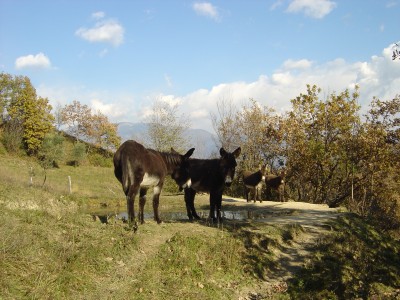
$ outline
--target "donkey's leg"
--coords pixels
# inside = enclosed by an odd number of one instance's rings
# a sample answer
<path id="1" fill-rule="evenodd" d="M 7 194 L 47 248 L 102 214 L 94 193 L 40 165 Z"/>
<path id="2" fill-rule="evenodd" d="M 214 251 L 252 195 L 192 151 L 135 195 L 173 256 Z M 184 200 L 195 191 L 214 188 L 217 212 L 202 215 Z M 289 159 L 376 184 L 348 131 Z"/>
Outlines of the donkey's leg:
<path id="1" fill-rule="evenodd" d="M 185 191 L 185 196 L 184 196 L 187 212 L 187 213 L 189 220 L 193 220 L 193 218 L 198 219 L 200 219 L 201 218 L 197 215 L 194 204 L 195 194 L 196 196 L 196 191 L 190 188 L 186 188 Z"/>
<path id="2" fill-rule="evenodd" d="M 146 201 L 146 197 L 147 189 L 142 187 L 141 189 L 140 187 L 139 198 L 139 220 L 141 224 L 144 224 L 144 208 Z"/>
<path id="3" fill-rule="evenodd" d="M 278 193 L 279 191 L 279 197 L 281 202 L 285 202 L 284 195 L 284 187 L 282 184 L 279 188 Z"/>
<path id="4" fill-rule="evenodd" d="M 162 222 L 159 216 L 159 209 L 158 211 L 159 205 L 159 197 L 162 189 L 163 183 L 162 181 L 159 185 L 154 187 L 153 194 L 153 202 L 154 220 L 159 224 Z"/>
<path id="5" fill-rule="evenodd" d="M 130 186 L 127 195 L 127 204 L 128 218 L 128 222 L 129 226 L 133 225 L 133 228 L 136 232 L 137 228 L 137 223 L 135 218 L 134 205 L 134 201 L 140 185 L 136 180 L 133 185 Z"/>
<path id="6" fill-rule="evenodd" d="M 217 203 L 215 203 L 217 210 L 217 218 L 218 222 L 222 222 L 221 208 L 222 206 L 222 193 L 218 193 L 215 197 L 215 202 Z"/>
<path id="7" fill-rule="evenodd" d="M 248 187 L 245 186 L 245 194 L 247 202 L 250 202 L 249 195 L 249 191 L 250 191 Z"/>
<path id="8" fill-rule="evenodd" d="M 216 221 L 215 212 L 217 205 L 217 193 L 215 192 L 210 192 L 210 208 L 209 219 L 213 219 L 211 220 Z"/>

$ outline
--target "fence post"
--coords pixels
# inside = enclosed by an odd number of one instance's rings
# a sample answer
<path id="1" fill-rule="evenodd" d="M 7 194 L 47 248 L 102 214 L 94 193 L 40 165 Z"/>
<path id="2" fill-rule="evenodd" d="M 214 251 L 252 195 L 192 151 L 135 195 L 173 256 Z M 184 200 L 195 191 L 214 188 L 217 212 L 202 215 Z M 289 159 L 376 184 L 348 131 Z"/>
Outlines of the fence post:
<path id="1" fill-rule="evenodd" d="M 72 194 L 72 189 L 71 176 L 68 176 L 69 184 L 69 194 Z"/>

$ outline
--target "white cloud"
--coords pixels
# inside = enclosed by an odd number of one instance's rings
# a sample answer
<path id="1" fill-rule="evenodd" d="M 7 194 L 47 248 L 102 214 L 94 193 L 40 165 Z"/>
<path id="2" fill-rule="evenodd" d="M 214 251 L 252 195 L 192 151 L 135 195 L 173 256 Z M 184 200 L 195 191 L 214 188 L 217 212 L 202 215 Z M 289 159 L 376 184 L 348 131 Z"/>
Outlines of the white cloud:
<path id="1" fill-rule="evenodd" d="M 114 119 L 123 115 L 124 115 L 125 111 L 122 107 L 118 107 L 118 105 L 113 103 L 105 103 L 101 100 L 97 98 L 95 98 L 91 100 L 90 106 L 93 112 L 100 112 L 105 115 L 112 117 Z"/>
<path id="2" fill-rule="evenodd" d="M 382 100 L 388 100 L 400 93 L 400 60 L 393 61 L 391 57 L 392 53 L 392 44 L 382 51 L 381 55 L 371 57 L 369 60 L 349 63 L 342 59 L 336 59 L 331 61 L 320 63 L 306 59 L 284 61 L 280 67 L 271 74 L 261 74 L 256 80 L 248 82 L 242 81 L 216 84 L 208 89 L 199 89 L 185 95 L 179 95 L 156 93 L 147 96 L 139 97 L 129 92 L 101 91 L 89 91 L 84 87 L 58 87 L 48 88 L 41 86 L 37 89 L 38 95 L 48 98 L 52 101 L 59 101 L 64 105 L 76 99 L 107 115 L 114 122 L 120 122 L 124 121 L 135 122 L 145 121 L 152 112 L 152 100 L 157 99 L 162 100 L 172 105 L 178 104 L 180 111 L 190 117 L 192 128 L 200 128 L 213 131 L 209 113 L 217 113 L 216 103 L 222 99 L 231 100 L 238 108 L 247 103 L 249 98 L 253 98 L 261 104 L 273 108 L 279 113 L 283 113 L 291 109 L 290 100 L 305 92 L 307 84 L 316 85 L 322 89 L 321 99 L 334 92 L 339 93 L 348 88 L 352 89 L 358 83 L 360 87 L 360 94 L 359 103 L 364 113 L 374 96 Z"/>
<path id="3" fill-rule="evenodd" d="M 391 45 L 383 50 L 382 55 L 371 57 L 369 61 L 349 63 L 342 59 L 337 59 L 323 63 L 312 62 L 306 59 L 296 61 L 290 60 L 283 62 L 282 66 L 271 75 L 260 75 L 257 80 L 250 82 L 242 81 L 218 84 L 208 89 L 200 89 L 183 96 L 168 95 L 168 101 L 179 103 L 181 110 L 190 117 L 193 128 L 201 128 L 213 131 L 209 112 L 217 113 L 216 103 L 222 99 L 231 100 L 239 109 L 243 104 L 248 104 L 248 99 L 253 98 L 261 104 L 273 108 L 279 113 L 283 113 L 291 108 L 290 100 L 295 98 L 301 93 L 305 93 L 307 84 L 316 85 L 322 89 L 321 99 L 333 92 L 339 93 L 347 89 L 352 89 L 357 83 L 360 87 L 360 94 L 359 103 L 362 107 L 361 111 L 363 114 L 374 96 L 384 100 L 391 99 L 400 93 L 400 61 L 391 61 Z"/>
<path id="4" fill-rule="evenodd" d="M 270 7 L 270 10 L 274 10 L 283 4 L 284 0 L 279 0 L 275 1 Z"/>
<path id="5" fill-rule="evenodd" d="M 92 18 L 95 19 L 101 19 L 105 17 L 105 13 L 101 11 L 97 12 L 92 13 Z"/>
<path id="6" fill-rule="evenodd" d="M 95 24 L 93 28 L 86 28 L 82 27 L 78 29 L 75 33 L 79 37 L 90 42 L 96 42 L 109 43 L 116 47 L 122 44 L 124 40 L 124 29 L 122 25 L 118 22 L 114 20 L 106 20 L 104 21 L 100 21 Z"/>
<path id="7" fill-rule="evenodd" d="M 51 67 L 51 63 L 49 58 L 44 54 L 40 52 L 39 54 L 33 55 L 22 56 L 16 59 L 15 64 L 16 69 L 33 68 L 42 69 L 49 68 Z"/>
<path id="8" fill-rule="evenodd" d="M 312 62 L 306 59 L 303 59 L 295 61 L 290 59 L 288 60 L 286 60 L 283 65 L 284 69 L 290 70 L 291 69 L 307 69 L 311 67 L 312 66 Z"/>
<path id="9" fill-rule="evenodd" d="M 290 13 L 298 13 L 302 12 L 307 16 L 318 19 L 322 18 L 329 14 L 336 6 L 335 2 L 328 0 L 293 0 L 289 5 L 286 11 Z"/>
<path id="10" fill-rule="evenodd" d="M 210 3 L 206 2 L 197 2 L 193 4 L 193 8 L 194 10 L 197 14 L 209 17 L 217 21 L 220 19 L 220 15 L 219 15 L 217 7 L 216 7 Z"/>

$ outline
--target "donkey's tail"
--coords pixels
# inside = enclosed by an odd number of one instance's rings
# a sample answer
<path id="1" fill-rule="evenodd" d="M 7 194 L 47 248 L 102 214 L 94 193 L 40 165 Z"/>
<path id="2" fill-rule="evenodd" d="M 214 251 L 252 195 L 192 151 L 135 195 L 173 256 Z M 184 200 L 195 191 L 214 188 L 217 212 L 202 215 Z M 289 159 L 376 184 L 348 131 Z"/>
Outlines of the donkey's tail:
<path id="1" fill-rule="evenodd" d="M 114 173 L 116 178 L 122 183 L 123 169 L 122 171 L 121 161 L 121 157 L 118 152 L 114 156 L 113 162 L 114 164 Z"/>

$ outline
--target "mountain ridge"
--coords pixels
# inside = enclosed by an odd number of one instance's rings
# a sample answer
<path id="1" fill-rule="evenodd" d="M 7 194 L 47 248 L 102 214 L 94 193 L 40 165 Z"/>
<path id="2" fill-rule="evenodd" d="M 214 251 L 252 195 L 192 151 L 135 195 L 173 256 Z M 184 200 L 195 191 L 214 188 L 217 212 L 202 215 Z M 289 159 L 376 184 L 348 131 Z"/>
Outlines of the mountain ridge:
<path id="1" fill-rule="evenodd" d="M 184 132 L 184 136 L 189 142 L 190 147 L 196 148 L 193 157 L 198 158 L 209 158 L 217 156 L 218 150 L 216 143 L 217 140 L 216 135 L 211 133 L 206 130 L 202 129 L 195 129 L 189 128 Z M 118 126 L 117 131 L 121 138 L 121 142 L 131 139 L 135 140 L 141 143 L 145 143 L 147 139 L 147 131 L 148 123 L 121 122 L 116 125 Z"/>

